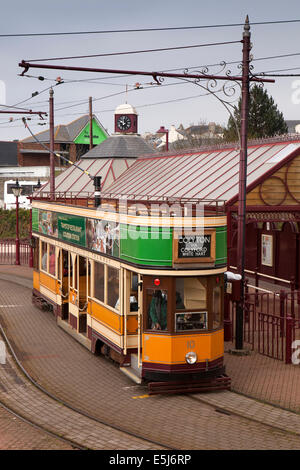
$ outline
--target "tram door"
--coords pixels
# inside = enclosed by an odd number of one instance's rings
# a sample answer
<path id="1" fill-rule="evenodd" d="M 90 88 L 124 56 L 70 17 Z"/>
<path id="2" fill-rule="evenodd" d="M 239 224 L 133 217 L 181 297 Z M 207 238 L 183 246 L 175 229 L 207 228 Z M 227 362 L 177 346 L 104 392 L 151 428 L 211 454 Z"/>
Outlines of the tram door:
<path id="1" fill-rule="evenodd" d="M 61 249 L 59 253 L 58 264 L 59 273 L 60 291 L 62 299 L 62 311 L 61 315 L 63 320 L 67 320 L 68 318 L 69 305 L 68 301 L 69 295 L 69 254 L 67 250 Z"/>
<path id="2" fill-rule="evenodd" d="M 77 303 L 79 312 L 79 316 L 78 331 L 84 334 L 87 332 L 87 307 L 88 303 L 87 296 L 87 272 L 89 264 L 87 258 L 78 255 L 77 268 L 77 286 L 78 292 Z"/>
<path id="3" fill-rule="evenodd" d="M 141 275 L 128 270 L 124 270 L 124 321 L 126 328 L 124 328 L 124 339 L 125 351 L 129 348 L 137 348 L 137 366 L 141 367 L 141 346 L 142 344 L 141 340 L 142 330 L 142 293 L 139 287 L 142 279 Z"/>

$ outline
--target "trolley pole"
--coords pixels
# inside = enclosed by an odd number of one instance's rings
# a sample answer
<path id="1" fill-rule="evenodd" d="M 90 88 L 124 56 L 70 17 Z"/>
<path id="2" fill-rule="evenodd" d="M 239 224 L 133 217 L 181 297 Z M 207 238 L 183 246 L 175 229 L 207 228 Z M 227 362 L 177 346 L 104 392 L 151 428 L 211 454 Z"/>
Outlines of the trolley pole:
<path id="1" fill-rule="evenodd" d="M 100 176 L 95 176 L 93 177 L 94 187 L 94 207 L 97 208 L 101 205 L 101 181 L 102 177 Z"/>
<path id="2" fill-rule="evenodd" d="M 240 154 L 239 179 L 238 221 L 237 260 L 238 271 L 241 275 L 241 293 L 239 302 L 237 303 L 236 316 L 236 342 L 235 346 L 237 350 L 243 350 L 243 327 L 244 305 L 245 297 L 244 293 L 245 267 L 245 239 L 246 217 L 246 191 L 247 169 L 247 144 L 248 122 L 249 100 L 249 71 L 250 51 L 251 47 L 250 40 L 251 35 L 248 14 L 244 25 L 243 40 L 242 85 L 241 120 L 241 143 Z"/>
<path id="3" fill-rule="evenodd" d="M 54 97 L 53 99 L 54 92 L 52 88 L 50 88 L 49 95 L 49 120 L 50 130 L 49 128 L 50 136 L 50 197 L 52 201 L 54 199 L 55 187 L 55 169 L 54 146 Z"/>
<path id="4" fill-rule="evenodd" d="M 89 115 L 90 133 L 90 142 L 89 146 L 91 150 L 93 147 L 93 120 L 92 103 L 92 97 L 89 97 Z"/>

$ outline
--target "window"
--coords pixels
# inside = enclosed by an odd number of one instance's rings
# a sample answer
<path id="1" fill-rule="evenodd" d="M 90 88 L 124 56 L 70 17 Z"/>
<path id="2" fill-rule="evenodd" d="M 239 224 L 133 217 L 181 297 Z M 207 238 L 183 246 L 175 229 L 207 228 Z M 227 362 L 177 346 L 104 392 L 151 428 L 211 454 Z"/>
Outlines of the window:
<path id="1" fill-rule="evenodd" d="M 212 304 L 213 312 L 213 329 L 218 329 L 221 325 L 221 286 L 217 286 L 213 288 L 213 300 Z"/>
<path id="2" fill-rule="evenodd" d="M 138 275 L 134 273 L 131 273 L 131 277 L 130 302 L 130 310 L 131 312 L 136 311 L 138 311 Z"/>
<path id="3" fill-rule="evenodd" d="M 40 242 L 39 238 L 35 238 L 34 236 L 33 240 L 34 244 L 33 253 L 33 268 L 36 270 L 40 269 L 39 268 L 39 242 Z"/>
<path id="4" fill-rule="evenodd" d="M 107 268 L 107 304 L 112 307 L 116 309 L 119 309 L 119 271 L 116 269 L 109 266 Z"/>
<path id="5" fill-rule="evenodd" d="M 102 302 L 104 302 L 104 264 L 96 262 L 94 264 L 94 297 Z"/>
<path id="6" fill-rule="evenodd" d="M 176 278 L 176 310 L 185 310 L 206 309 L 207 301 L 207 278 L 191 277 L 186 277 L 184 278 Z"/>
<path id="7" fill-rule="evenodd" d="M 147 289 L 147 302 L 148 324 L 148 328 L 154 330 L 167 330 L 167 302 L 168 300 L 167 295 L 167 291 L 163 290 L 153 289 Z"/>
<path id="8" fill-rule="evenodd" d="M 194 330 L 198 330 L 207 329 L 207 312 L 188 312 L 186 313 L 176 313 L 176 331 Z"/>
<path id="9" fill-rule="evenodd" d="M 186 277 L 182 278 L 176 278 L 176 300 L 175 331 L 194 330 L 202 330 L 208 328 L 207 298 L 207 279 L 198 277 Z"/>
<path id="10" fill-rule="evenodd" d="M 50 275 L 55 276 L 55 246 L 51 245 L 49 245 L 49 274 L 52 274 Z"/>
<path id="11" fill-rule="evenodd" d="M 43 242 L 42 241 L 41 248 L 41 268 L 42 270 L 47 272 L 48 270 L 48 258 L 47 243 Z"/>

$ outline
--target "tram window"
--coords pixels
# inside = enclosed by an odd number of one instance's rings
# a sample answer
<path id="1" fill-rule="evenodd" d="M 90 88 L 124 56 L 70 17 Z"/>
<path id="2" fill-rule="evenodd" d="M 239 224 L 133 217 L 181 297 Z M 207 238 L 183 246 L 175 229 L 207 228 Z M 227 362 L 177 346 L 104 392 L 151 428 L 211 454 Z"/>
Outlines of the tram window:
<path id="1" fill-rule="evenodd" d="M 138 311 L 138 275 L 134 273 L 131 273 L 131 281 L 130 300 L 130 310 L 131 312 Z"/>
<path id="2" fill-rule="evenodd" d="M 55 246 L 51 245 L 49 245 L 49 274 L 55 276 Z"/>
<path id="3" fill-rule="evenodd" d="M 206 308 L 207 300 L 207 279 L 198 277 L 182 277 L 180 278 L 176 278 L 176 310 L 188 310 L 201 309 Z"/>
<path id="4" fill-rule="evenodd" d="M 167 330 L 167 291 L 163 290 L 147 289 L 147 301 L 148 323 L 148 328 L 154 330 Z"/>
<path id="5" fill-rule="evenodd" d="M 61 282 L 62 278 L 61 263 L 61 250 L 59 250 L 57 261 L 57 277 Z"/>
<path id="6" fill-rule="evenodd" d="M 39 242 L 40 242 L 39 238 L 33 238 L 35 245 L 34 244 L 33 255 L 33 268 L 37 270 L 39 269 Z"/>
<path id="7" fill-rule="evenodd" d="M 99 300 L 103 302 L 104 302 L 104 264 L 96 262 L 94 264 L 94 297 Z"/>
<path id="8" fill-rule="evenodd" d="M 47 272 L 48 260 L 47 243 L 43 242 L 42 241 L 41 252 L 41 269 Z"/>
<path id="9" fill-rule="evenodd" d="M 73 286 L 76 291 L 78 290 L 78 281 L 77 268 L 78 262 L 78 258 L 76 255 L 74 263 L 73 280 Z"/>
<path id="10" fill-rule="evenodd" d="M 213 329 L 218 329 L 221 325 L 221 286 L 217 286 L 213 288 Z"/>
<path id="11" fill-rule="evenodd" d="M 119 309 L 119 271 L 116 269 L 109 266 L 107 268 L 107 304 L 112 307 L 116 309 Z"/>
<path id="12" fill-rule="evenodd" d="M 176 313 L 176 331 L 191 330 L 200 330 L 207 329 L 207 312 L 187 312 L 185 313 Z"/>

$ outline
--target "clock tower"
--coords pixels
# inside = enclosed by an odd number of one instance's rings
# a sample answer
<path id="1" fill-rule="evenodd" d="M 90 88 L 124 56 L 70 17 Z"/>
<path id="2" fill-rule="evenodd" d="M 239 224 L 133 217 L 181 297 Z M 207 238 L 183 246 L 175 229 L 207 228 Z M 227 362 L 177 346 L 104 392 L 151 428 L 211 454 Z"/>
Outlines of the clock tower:
<path id="1" fill-rule="evenodd" d="M 138 115 L 134 107 L 126 103 L 121 105 L 116 108 L 115 113 L 115 133 L 122 134 L 137 134 L 137 121 Z"/>

